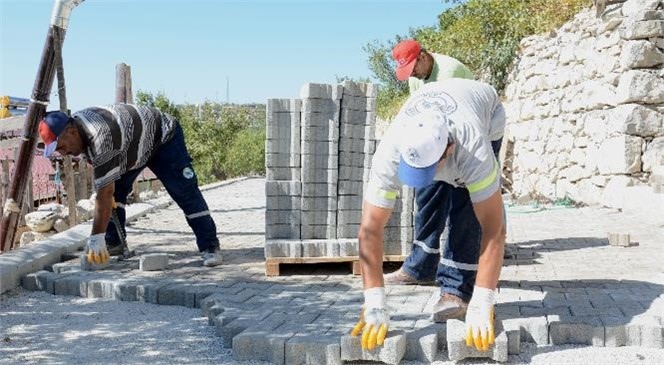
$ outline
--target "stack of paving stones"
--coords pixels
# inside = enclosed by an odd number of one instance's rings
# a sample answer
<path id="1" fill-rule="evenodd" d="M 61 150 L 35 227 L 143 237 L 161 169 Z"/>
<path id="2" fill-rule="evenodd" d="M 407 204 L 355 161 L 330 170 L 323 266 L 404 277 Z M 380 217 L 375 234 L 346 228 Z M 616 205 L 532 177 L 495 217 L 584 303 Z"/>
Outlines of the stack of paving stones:
<path id="1" fill-rule="evenodd" d="M 301 99 L 269 99 L 267 105 L 267 114 L 265 151 L 266 175 L 266 238 L 271 239 L 285 238 L 294 239 L 300 239 L 301 218 Z"/>
<path id="2" fill-rule="evenodd" d="M 375 130 L 377 89 L 375 85 L 347 81 L 338 85 L 308 83 L 301 88 L 300 99 L 268 99 L 267 116 L 266 162 L 267 177 L 266 186 L 266 231 L 265 258 L 333 257 L 356 257 L 358 253 L 358 233 L 360 222 L 364 184 L 368 181 L 372 158 L 376 148 Z M 404 188 L 386 228 L 384 255 L 407 255 L 411 249 L 413 233 L 413 189 Z"/>

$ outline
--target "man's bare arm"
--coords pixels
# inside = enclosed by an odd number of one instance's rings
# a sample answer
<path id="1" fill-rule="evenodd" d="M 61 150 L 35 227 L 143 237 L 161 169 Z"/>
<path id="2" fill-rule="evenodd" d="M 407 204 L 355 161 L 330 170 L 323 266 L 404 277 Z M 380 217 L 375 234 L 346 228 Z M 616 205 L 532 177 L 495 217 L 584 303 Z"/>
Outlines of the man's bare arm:
<path id="1" fill-rule="evenodd" d="M 384 228 L 391 214 L 392 209 L 378 207 L 365 201 L 363 205 L 362 219 L 359 231 L 359 252 L 363 281 L 365 289 L 384 286 L 382 266 L 383 260 L 383 238 Z"/>
<path id="2" fill-rule="evenodd" d="M 106 231 L 111 214 L 111 210 L 114 193 L 114 183 L 111 183 L 97 190 L 92 231 L 92 235 L 106 232 Z"/>
<path id="3" fill-rule="evenodd" d="M 482 237 L 478 271 L 475 285 L 481 287 L 491 289 L 496 289 L 501 270 L 503 259 L 505 240 L 505 231 L 503 215 L 503 203 L 500 189 L 489 198 L 481 202 L 473 204 L 474 211 L 482 229 Z"/>

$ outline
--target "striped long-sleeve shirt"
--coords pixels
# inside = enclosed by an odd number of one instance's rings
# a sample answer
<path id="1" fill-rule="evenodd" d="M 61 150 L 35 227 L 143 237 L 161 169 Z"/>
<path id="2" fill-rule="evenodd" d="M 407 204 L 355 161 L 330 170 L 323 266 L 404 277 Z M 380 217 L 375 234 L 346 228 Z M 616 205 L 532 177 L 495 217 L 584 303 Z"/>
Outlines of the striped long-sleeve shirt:
<path id="1" fill-rule="evenodd" d="M 91 107 L 78 111 L 73 116 L 87 148 L 86 153 L 94 168 L 95 187 L 99 189 L 119 179 L 125 172 L 146 166 L 156 150 L 163 144 L 171 139 L 174 133 L 177 120 L 171 116 L 151 107 L 126 104 L 118 104 L 109 106 Z"/>

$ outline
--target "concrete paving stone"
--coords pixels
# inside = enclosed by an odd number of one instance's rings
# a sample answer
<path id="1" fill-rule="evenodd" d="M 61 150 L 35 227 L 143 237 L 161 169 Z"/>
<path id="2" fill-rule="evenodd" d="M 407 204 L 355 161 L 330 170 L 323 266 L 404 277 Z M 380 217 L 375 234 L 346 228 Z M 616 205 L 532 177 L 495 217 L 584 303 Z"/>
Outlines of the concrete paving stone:
<path id="1" fill-rule="evenodd" d="M 297 365 L 304 364 L 320 365 L 333 364 L 342 364 L 341 357 L 341 349 L 339 337 L 335 336 L 312 336 L 308 334 L 301 334 L 297 333 L 285 343 L 285 363 Z"/>
<path id="2" fill-rule="evenodd" d="M 302 183 L 299 181 L 269 181 L 269 180 L 265 182 L 265 190 L 266 196 L 302 196 Z"/>
<path id="3" fill-rule="evenodd" d="M 208 310 L 214 306 L 220 306 L 223 308 L 224 306 L 222 302 L 226 295 L 225 293 L 216 292 L 201 300 L 200 305 L 201 310 L 204 316 L 210 317 Z M 238 292 L 240 291 L 238 288 Z"/>
<path id="4" fill-rule="evenodd" d="M 338 113 L 341 105 L 340 100 L 336 100 L 329 98 L 302 98 L 302 113 L 306 115 L 306 114 L 311 113 Z"/>
<path id="5" fill-rule="evenodd" d="M 265 164 L 266 168 L 289 168 L 294 167 L 296 168 L 301 166 L 301 161 L 300 154 L 288 153 L 269 153 L 265 152 Z"/>
<path id="6" fill-rule="evenodd" d="M 350 138 L 354 138 L 368 140 L 375 140 L 375 125 L 370 125 L 352 124 L 346 123 L 342 121 L 339 126 L 340 130 L 340 139 L 344 137 Z"/>
<path id="7" fill-rule="evenodd" d="M 311 145 L 315 145 L 319 143 L 327 143 L 328 145 L 319 149 L 319 153 L 327 155 L 334 155 L 338 150 L 338 145 L 340 137 L 340 132 L 337 126 L 339 125 L 326 123 L 322 125 L 305 125 L 302 127 L 300 140 L 300 153 L 303 154 L 302 147 L 303 144 Z M 333 123 L 330 119 L 328 123 Z M 313 154 L 315 153 L 309 152 L 307 154 Z"/>
<path id="8" fill-rule="evenodd" d="M 346 225 L 358 225 L 361 223 L 362 211 L 360 210 L 347 210 L 343 211 L 339 211 L 337 214 L 337 224 L 341 226 Z"/>
<path id="9" fill-rule="evenodd" d="M 303 168 L 301 178 L 303 183 L 318 183 L 337 182 L 339 174 L 338 170 L 334 169 L 314 169 L 304 170 Z"/>
<path id="10" fill-rule="evenodd" d="M 288 154 L 293 153 L 299 155 L 299 147 L 297 152 L 293 151 L 294 144 L 290 135 L 284 136 L 279 139 L 271 139 L 268 137 L 266 137 L 265 144 L 265 154 Z M 301 143 L 300 139 L 297 139 L 298 144 L 302 144 Z M 290 132 L 288 129 L 284 132 Z"/>
<path id="11" fill-rule="evenodd" d="M 210 325 L 214 325 L 214 319 L 224 312 L 225 308 L 223 305 L 219 304 L 215 304 L 207 309 L 204 314 L 208 319 L 208 324 Z"/>
<path id="12" fill-rule="evenodd" d="M 339 239 L 344 238 L 348 238 L 350 239 L 359 237 L 358 236 L 360 224 L 355 224 L 353 225 L 338 225 L 337 228 L 337 236 Z M 340 251 L 340 256 L 358 256 L 356 255 L 347 255 L 342 253 L 341 248 Z"/>
<path id="13" fill-rule="evenodd" d="M 340 250 L 340 257 L 358 256 L 359 252 L 359 246 L 357 238 L 357 234 L 354 238 L 342 239 L 338 239 Z"/>
<path id="14" fill-rule="evenodd" d="M 188 284 L 180 282 L 175 282 L 170 285 L 165 286 L 159 289 L 157 295 L 158 299 L 158 304 L 163 305 L 174 305 L 190 307 L 194 307 L 193 298 L 191 299 L 191 303 L 188 302 L 188 299 L 185 291 Z"/>
<path id="15" fill-rule="evenodd" d="M 328 210 L 323 207 L 321 210 L 317 210 L 307 211 L 303 210 L 301 214 L 303 226 L 320 225 L 332 225 L 336 226 L 337 222 L 337 214 L 335 210 Z M 310 199 L 318 199 L 316 198 L 307 198 Z"/>
<path id="16" fill-rule="evenodd" d="M 363 194 L 364 184 L 362 181 L 352 181 L 342 180 L 338 182 L 338 196 L 356 196 L 361 198 Z"/>
<path id="17" fill-rule="evenodd" d="M 360 167 L 353 167 L 345 166 L 339 170 L 339 181 L 349 181 L 358 182 L 363 181 L 362 178 L 364 175 L 364 168 Z"/>
<path id="18" fill-rule="evenodd" d="M 453 361 L 457 361 L 468 358 L 490 358 L 495 361 L 504 362 L 508 360 L 508 342 L 507 335 L 504 329 L 501 321 L 495 321 L 495 341 L 488 351 L 482 352 L 478 351 L 474 346 L 472 347 L 467 346 L 465 341 L 466 331 L 465 323 L 459 320 L 448 320 L 447 325 L 447 346 L 449 359 Z"/>
<path id="19" fill-rule="evenodd" d="M 508 355 L 517 355 L 520 353 L 521 335 L 521 328 L 516 322 L 512 321 L 503 321 L 503 325 L 507 336 L 508 346 Z"/>
<path id="20" fill-rule="evenodd" d="M 341 336 L 341 357 L 342 361 L 361 360 L 381 361 L 388 364 L 399 364 L 403 358 L 406 350 L 406 336 L 404 332 L 400 331 L 394 331 L 390 330 L 384 342 L 383 346 L 375 348 L 373 351 L 363 350 L 361 347 L 361 336 L 357 336 L 353 337 L 349 335 Z"/>
<path id="21" fill-rule="evenodd" d="M 299 96 L 303 99 L 310 98 L 331 98 L 335 97 L 341 98 L 343 90 L 341 86 L 327 84 L 313 83 L 306 83 L 300 88 L 300 92 Z"/>
<path id="22" fill-rule="evenodd" d="M 602 347 L 604 344 L 604 327 L 599 316 L 577 316 L 555 315 L 547 315 L 547 320 L 549 324 L 549 340 L 552 345 L 575 344 L 583 344 Z"/>
<path id="23" fill-rule="evenodd" d="M 81 275 L 69 275 L 58 278 L 54 282 L 54 295 L 68 295 L 73 296 L 84 297 L 87 293 L 87 283 Z"/>
<path id="24" fill-rule="evenodd" d="M 301 180 L 301 168 L 270 168 L 266 170 L 266 178 L 270 180 L 276 181 L 283 180 Z"/>
<path id="25" fill-rule="evenodd" d="M 438 335 L 441 327 L 437 324 L 432 324 L 428 327 L 422 328 L 406 333 L 406 350 L 403 359 L 425 362 L 429 363 L 433 362 L 438 351 Z"/>
<path id="26" fill-rule="evenodd" d="M 348 96 L 363 97 L 377 97 L 377 92 L 378 86 L 372 83 L 362 83 L 346 80 L 342 83 L 343 89 L 343 93 L 344 97 Z"/>
<path id="27" fill-rule="evenodd" d="M 573 316 L 579 316 L 622 316 L 622 313 L 619 308 L 615 307 L 604 307 L 600 308 L 584 307 L 580 307 L 570 306 L 569 308 Z"/>
<path id="28" fill-rule="evenodd" d="M 355 167 L 370 168 L 371 164 L 372 157 L 362 152 L 349 152 L 339 150 L 339 167 Z"/>
<path id="29" fill-rule="evenodd" d="M 340 249 L 339 242 L 336 240 L 326 240 L 326 242 L 325 255 L 329 257 L 339 257 L 340 255 Z"/>
<path id="30" fill-rule="evenodd" d="M 301 210 L 297 209 L 292 209 L 288 210 L 266 210 L 265 215 L 265 225 L 282 225 L 301 224 L 302 218 L 302 214 Z"/>
<path id="31" fill-rule="evenodd" d="M 260 340 L 261 337 L 265 338 L 266 334 L 273 331 L 285 320 L 283 318 L 276 321 L 274 320 L 267 320 L 263 318 L 255 317 L 246 313 L 232 319 L 225 317 L 225 313 L 221 313 L 215 320 L 215 332 L 218 337 L 221 337 L 225 347 L 234 347 L 234 338 L 244 331 L 249 329 L 254 335 L 255 340 L 265 342 Z M 255 347 L 258 343 L 254 343 Z M 237 354 L 240 355 L 241 351 Z"/>
<path id="32" fill-rule="evenodd" d="M 266 258 L 281 257 L 290 257 L 290 249 L 292 240 L 285 240 L 265 239 L 264 252 Z"/>
<path id="33" fill-rule="evenodd" d="M 336 226 L 322 225 L 311 225 L 309 226 L 302 226 L 301 233 L 302 239 L 337 239 Z"/>
<path id="34" fill-rule="evenodd" d="M 303 257 L 321 257 L 326 256 L 327 252 L 326 253 L 327 244 L 327 240 L 302 240 L 303 253 Z"/>
<path id="35" fill-rule="evenodd" d="M 295 241 L 295 240 L 290 243 L 289 253 L 289 257 L 293 258 L 302 257 L 303 255 L 303 249 L 301 241 Z M 301 237 L 301 233 L 300 231 L 300 235 Z"/>
<path id="36" fill-rule="evenodd" d="M 340 152 L 359 153 L 364 153 L 365 147 L 370 141 L 365 139 L 360 136 L 351 136 L 340 134 L 339 143 L 339 148 Z"/>
<path id="37" fill-rule="evenodd" d="M 302 197 L 297 196 L 273 196 L 269 197 L 266 197 L 266 211 L 279 210 L 297 210 L 301 208 Z"/>
<path id="38" fill-rule="evenodd" d="M 338 169 L 339 165 L 339 156 L 335 155 L 317 154 L 319 155 L 302 155 L 301 162 L 302 169 L 306 171 L 314 169 Z"/>
<path id="39" fill-rule="evenodd" d="M 103 278 L 97 278 L 89 280 L 87 286 L 87 298 L 96 298 L 115 299 L 115 287 L 114 289 L 115 279 L 113 278 L 105 277 Z M 154 302 L 154 304 L 158 304 L 158 302 Z"/>
<path id="40" fill-rule="evenodd" d="M 587 299 L 559 300 L 549 300 L 545 297 L 542 303 L 543 303 L 544 307 L 552 308 L 564 306 L 575 307 L 579 308 L 584 307 L 592 308 L 591 302 Z"/>
<path id="41" fill-rule="evenodd" d="M 325 183 L 312 183 L 302 184 L 302 197 L 306 198 L 311 197 L 332 197 L 337 195 L 337 184 L 324 182 Z"/>
<path id="42" fill-rule="evenodd" d="M 523 317 L 503 320 L 502 321 L 505 328 L 520 328 L 520 341 L 523 342 L 535 343 L 539 346 L 546 346 L 549 342 L 549 332 L 547 318 L 541 316 L 529 317 L 521 316 Z"/>
<path id="43" fill-rule="evenodd" d="M 348 123 L 354 123 L 361 124 L 359 123 L 370 124 L 365 122 L 367 118 L 367 113 L 369 110 L 367 103 L 367 98 L 363 97 L 346 97 L 341 99 L 341 106 L 342 116 L 340 119 Z M 342 112 L 346 112 L 345 114 Z"/>
<path id="44" fill-rule="evenodd" d="M 61 263 L 57 263 L 52 265 L 51 267 L 53 272 L 58 274 L 70 271 L 81 271 L 80 264 L 76 263 L 67 262 L 63 262 Z"/>
<path id="45" fill-rule="evenodd" d="M 268 116 L 270 113 L 293 112 L 299 112 L 301 109 L 301 99 L 278 99 L 274 98 L 272 99 L 268 99 L 267 104 L 267 110 Z"/>
<path id="46" fill-rule="evenodd" d="M 41 270 L 39 271 L 22 276 L 21 281 L 21 285 L 25 290 L 34 291 L 46 291 L 46 285 L 47 281 L 46 277 L 49 275 L 56 275 L 46 270 Z"/>
<path id="47" fill-rule="evenodd" d="M 288 119 L 278 122 L 273 121 L 277 115 L 273 115 L 272 118 L 268 116 L 266 127 L 266 147 L 270 146 L 269 150 L 285 152 L 284 150 L 286 146 L 290 146 L 292 141 L 292 128 L 291 121 Z M 283 116 L 287 116 L 289 114 L 277 113 Z"/>
<path id="48" fill-rule="evenodd" d="M 498 304 L 495 308 L 495 319 L 512 318 L 517 318 L 520 314 L 519 306 L 516 304 Z"/>
<path id="49" fill-rule="evenodd" d="M 168 285 L 172 285 L 172 282 L 168 280 L 164 280 L 162 281 L 153 281 L 142 283 L 137 283 L 136 288 L 136 296 L 138 301 L 155 304 L 159 304 L 159 293 L 160 289 Z M 90 293 L 90 285 L 88 285 L 88 293 Z"/>
<path id="50" fill-rule="evenodd" d="M 265 228 L 265 235 L 266 239 L 299 239 L 301 236 L 301 229 L 300 224 L 296 223 L 297 224 L 279 225 L 267 225 Z M 290 256 L 293 257 L 302 257 L 300 256 Z"/>
<path id="51" fill-rule="evenodd" d="M 525 306 L 520 308 L 520 314 L 524 316 L 531 317 L 538 316 L 555 315 L 553 314 L 560 315 L 571 315 L 570 308 L 566 306 L 554 307 L 531 307 Z M 515 318 L 513 316 L 508 318 Z M 588 309 L 594 309 L 593 307 Z"/>
<path id="52" fill-rule="evenodd" d="M 332 127 L 326 130 L 331 131 L 336 129 L 338 134 L 339 126 L 339 120 L 340 111 L 329 111 L 327 112 L 311 112 L 302 114 L 301 123 L 301 127 L 315 126 L 320 127 Z M 303 130 L 302 137 L 303 139 L 310 138 Z"/>
<path id="53" fill-rule="evenodd" d="M 622 316 L 601 316 L 600 319 L 604 327 L 605 331 L 605 347 L 615 347 L 626 346 L 628 342 L 627 331 L 626 325 L 629 321 L 626 317 Z"/>
<path id="54" fill-rule="evenodd" d="M 149 254 L 144 254 L 140 256 L 139 265 L 139 271 L 155 271 L 164 270 L 168 267 L 169 261 L 169 257 L 167 253 L 153 253 Z"/>

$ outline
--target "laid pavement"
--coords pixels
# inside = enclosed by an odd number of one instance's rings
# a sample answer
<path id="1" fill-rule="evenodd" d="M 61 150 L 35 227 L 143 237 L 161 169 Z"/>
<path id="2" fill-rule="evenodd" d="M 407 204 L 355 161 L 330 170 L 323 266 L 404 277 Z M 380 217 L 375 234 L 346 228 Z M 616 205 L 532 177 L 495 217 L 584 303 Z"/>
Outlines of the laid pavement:
<path id="1" fill-rule="evenodd" d="M 202 267 L 191 232 L 178 208 L 172 205 L 137 220 L 128 227 L 129 245 L 140 253 L 168 253 L 170 266 L 164 271 L 139 271 L 139 258 L 116 263 L 109 269 L 94 273 L 77 271 L 76 260 L 54 265 L 54 272 L 41 271 L 23 277 L 23 288 L 56 294 L 201 308 L 223 343 L 233 349 L 233 359 L 268 361 L 274 363 L 337 363 L 348 360 L 375 360 L 393 364 L 408 360 L 428 362 L 461 358 L 470 355 L 459 340 L 447 336 L 454 328 L 430 322 L 430 311 L 438 296 L 438 288 L 423 286 L 397 286 L 388 288 L 388 303 L 393 310 L 390 332 L 385 345 L 378 352 L 362 352 L 357 339 L 346 336 L 357 319 L 362 301 L 361 280 L 349 273 L 346 265 L 298 265 L 284 269 L 280 277 L 266 277 L 263 251 L 265 206 L 264 179 L 252 178 L 208 190 L 204 193 L 216 223 L 224 254 L 224 265 L 212 269 Z M 627 346 L 663 349 L 664 285 L 664 225 L 660 220 L 627 215 L 613 210 L 592 208 L 570 209 L 508 214 L 508 241 L 511 258 L 506 260 L 501 277 L 496 316 L 502 322 L 504 341 L 492 354 L 497 361 L 516 357 L 532 343 L 540 346 L 573 344 L 604 347 Z M 635 245 L 629 247 L 608 246 L 608 232 L 629 233 Z"/>

